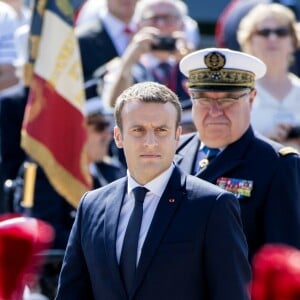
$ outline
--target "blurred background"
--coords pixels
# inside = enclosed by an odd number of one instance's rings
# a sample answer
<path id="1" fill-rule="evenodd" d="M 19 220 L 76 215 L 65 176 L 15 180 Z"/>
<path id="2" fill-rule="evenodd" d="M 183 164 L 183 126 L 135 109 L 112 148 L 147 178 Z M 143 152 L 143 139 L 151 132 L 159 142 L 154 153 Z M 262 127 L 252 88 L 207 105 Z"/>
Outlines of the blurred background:
<path id="1" fill-rule="evenodd" d="M 215 25 L 218 18 L 220 14 L 224 9 L 231 1 L 229 0 L 214 0 L 211 2 L 212 6 L 208 1 L 194 0 L 183 0 L 188 5 L 189 11 L 189 15 L 196 20 L 199 26 L 201 33 L 201 48 L 209 47 L 215 45 L 214 35 Z M 296 3 L 300 6 L 300 0 L 286 0 L 280 2 L 286 2 L 286 4 L 292 3 Z M 249 0 L 240 0 L 246 2 Z"/>

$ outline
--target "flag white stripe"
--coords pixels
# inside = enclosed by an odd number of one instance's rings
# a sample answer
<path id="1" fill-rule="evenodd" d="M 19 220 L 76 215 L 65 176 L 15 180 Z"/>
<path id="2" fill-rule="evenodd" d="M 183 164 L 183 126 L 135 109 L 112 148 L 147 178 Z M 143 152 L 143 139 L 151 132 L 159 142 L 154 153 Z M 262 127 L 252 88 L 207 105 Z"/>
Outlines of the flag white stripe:
<path id="1" fill-rule="evenodd" d="M 35 66 L 35 73 L 37 74 L 53 85 L 57 92 L 78 109 L 82 111 L 84 100 L 83 76 L 80 64 L 80 56 L 78 42 L 76 39 L 73 28 L 61 20 L 57 15 L 50 11 L 45 11 L 44 22 L 40 40 L 38 57 Z"/>

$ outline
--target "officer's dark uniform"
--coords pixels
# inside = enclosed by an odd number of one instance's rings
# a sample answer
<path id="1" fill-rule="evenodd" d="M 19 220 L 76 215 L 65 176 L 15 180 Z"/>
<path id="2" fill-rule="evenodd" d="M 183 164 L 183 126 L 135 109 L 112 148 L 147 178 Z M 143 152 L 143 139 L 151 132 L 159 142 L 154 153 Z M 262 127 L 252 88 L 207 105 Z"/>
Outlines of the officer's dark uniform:
<path id="1" fill-rule="evenodd" d="M 184 171 L 211 182 L 236 195 L 240 202 L 242 220 L 249 248 L 249 257 L 250 261 L 261 246 L 267 243 L 283 243 L 300 248 L 300 156 L 296 150 L 274 142 L 253 132 L 250 123 L 248 128 L 245 132 L 241 131 L 241 137 L 227 146 L 222 140 L 212 141 L 212 137 L 206 139 L 205 129 L 200 128 L 198 133 L 183 135 L 176 153 L 175 160 Z M 262 78 L 267 70 L 264 63 L 255 57 L 241 52 L 218 48 L 200 49 L 184 57 L 180 63 L 180 69 L 188 78 L 188 87 L 196 102 L 198 97 L 206 97 L 205 92 L 231 92 L 254 89 L 256 80 Z M 209 155 L 205 158 L 201 157 L 207 149 L 211 152 L 217 149 L 210 149 L 208 143 L 215 147 L 222 147 L 221 152 L 209 162 Z M 205 140 L 200 142 L 201 133 Z M 209 112 L 212 120 L 214 115 Z M 232 101 L 246 101 L 236 99 Z"/>
<path id="2" fill-rule="evenodd" d="M 249 258 L 265 243 L 285 243 L 300 248 L 300 159 L 293 149 L 276 143 L 254 134 L 250 126 L 245 134 L 236 142 L 228 146 L 202 170 L 196 174 L 196 176 L 216 184 L 235 193 L 240 201 L 241 213 L 249 248 Z M 181 142 L 178 148 L 175 160 L 184 171 L 192 174 L 198 150 L 200 146 L 198 135 L 194 133 L 182 136 Z"/>

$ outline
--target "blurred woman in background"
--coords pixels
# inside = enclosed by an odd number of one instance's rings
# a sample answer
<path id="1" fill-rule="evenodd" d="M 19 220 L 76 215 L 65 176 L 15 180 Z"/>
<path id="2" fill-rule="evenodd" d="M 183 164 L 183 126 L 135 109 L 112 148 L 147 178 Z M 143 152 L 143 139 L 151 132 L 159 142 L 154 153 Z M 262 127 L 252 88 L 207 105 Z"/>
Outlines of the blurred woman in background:
<path id="1" fill-rule="evenodd" d="M 294 54 L 299 44 L 296 19 L 294 13 L 288 8 L 280 4 L 272 3 L 257 4 L 240 22 L 238 32 L 238 40 L 243 51 L 259 58 L 267 65 L 267 74 L 256 83 L 257 93 L 256 100 L 253 105 L 251 120 L 254 129 L 274 140 L 282 143 L 300 148 L 300 79 L 294 74 L 290 73 L 289 69 L 293 61 Z"/>

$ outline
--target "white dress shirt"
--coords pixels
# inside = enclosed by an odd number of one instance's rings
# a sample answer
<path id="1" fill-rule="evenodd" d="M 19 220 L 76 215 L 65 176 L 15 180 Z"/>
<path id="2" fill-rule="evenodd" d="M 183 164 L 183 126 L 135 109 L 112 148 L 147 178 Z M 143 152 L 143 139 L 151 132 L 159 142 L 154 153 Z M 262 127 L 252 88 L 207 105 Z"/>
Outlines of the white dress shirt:
<path id="1" fill-rule="evenodd" d="M 159 176 L 145 185 L 144 186 L 150 191 L 146 194 L 143 206 L 143 217 L 139 237 L 138 247 L 137 254 L 137 265 L 139 260 L 144 242 L 160 199 L 164 191 L 172 173 L 174 168 L 173 163 L 169 168 Z M 124 198 L 123 204 L 121 209 L 117 233 L 116 248 L 117 259 L 119 263 L 124 238 L 129 219 L 134 207 L 134 196 L 132 191 L 135 187 L 140 186 L 130 175 L 127 170 L 128 180 L 127 193 Z"/>
<path id="2" fill-rule="evenodd" d="M 289 76 L 292 86 L 288 94 L 282 99 L 277 99 L 260 85 L 258 81 L 256 84 L 257 95 L 253 104 L 251 115 L 251 123 L 254 129 L 264 135 L 268 136 L 272 134 L 277 129 L 277 125 L 280 123 L 291 124 L 289 125 L 295 126 L 300 125 L 300 78 L 290 72 Z"/>
<path id="3" fill-rule="evenodd" d="M 124 29 L 125 27 L 129 27 L 133 32 L 136 30 L 136 26 L 132 21 L 131 23 L 127 25 L 117 18 L 110 13 L 107 10 L 101 14 L 101 18 L 106 29 L 113 42 L 114 45 L 117 51 L 119 56 L 121 57 L 129 43 L 130 39 L 128 35 L 124 33 Z"/>

